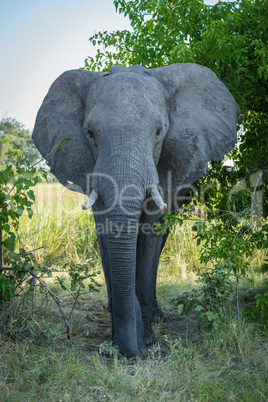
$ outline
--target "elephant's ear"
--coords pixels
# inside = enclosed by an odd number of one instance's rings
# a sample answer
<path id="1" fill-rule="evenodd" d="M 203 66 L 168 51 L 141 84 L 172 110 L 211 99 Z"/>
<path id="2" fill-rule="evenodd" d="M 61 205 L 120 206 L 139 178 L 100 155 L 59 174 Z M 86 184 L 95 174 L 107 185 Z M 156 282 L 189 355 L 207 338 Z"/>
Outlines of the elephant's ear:
<path id="1" fill-rule="evenodd" d="M 70 189 L 87 194 L 89 190 L 89 183 L 87 183 L 87 173 L 93 172 L 95 161 L 89 143 L 83 131 L 84 114 L 85 106 L 85 99 L 92 81 L 102 76 L 103 73 L 85 71 L 83 70 L 71 70 L 64 73 L 56 79 L 50 88 L 38 112 L 33 133 L 33 140 L 36 146 L 49 165 L 52 172 L 63 185 Z"/>
<path id="2" fill-rule="evenodd" d="M 171 172 L 169 181 L 169 185 L 173 190 L 193 184 L 197 179 L 208 171 L 208 161 L 217 161 L 234 147 L 237 137 L 237 121 L 240 114 L 239 108 L 231 94 L 225 86 L 210 69 L 194 64 L 173 64 L 172 65 L 149 70 L 148 73 L 160 81 L 165 88 L 169 112 L 170 128 L 163 144 L 162 151 L 158 166 L 160 185 L 167 190 L 167 172 Z"/>

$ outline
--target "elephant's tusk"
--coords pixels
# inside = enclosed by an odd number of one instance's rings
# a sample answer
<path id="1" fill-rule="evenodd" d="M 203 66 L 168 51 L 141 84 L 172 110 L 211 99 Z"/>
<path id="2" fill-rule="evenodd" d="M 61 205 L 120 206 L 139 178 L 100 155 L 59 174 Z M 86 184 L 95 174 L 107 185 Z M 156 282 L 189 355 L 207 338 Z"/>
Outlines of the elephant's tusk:
<path id="1" fill-rule="evenodd" d="M 152 188 L 151 193 L 151 195 L 156 204 L 159 208 L 161 210 L 164 212 L 167 208 L 167 204 L 165 203 L 164 202 L 162 198 L 156 185 Z"/>
<path id="2" fill-rule="evenodd" d="M 98 194 L 94 191 L 96 190 L 92 190 L 92 191 L 86 202 L 81 205 L 83 210 L 89 209 L 89 208 L 93 206 L 96 201 L 98 197 Z"/>

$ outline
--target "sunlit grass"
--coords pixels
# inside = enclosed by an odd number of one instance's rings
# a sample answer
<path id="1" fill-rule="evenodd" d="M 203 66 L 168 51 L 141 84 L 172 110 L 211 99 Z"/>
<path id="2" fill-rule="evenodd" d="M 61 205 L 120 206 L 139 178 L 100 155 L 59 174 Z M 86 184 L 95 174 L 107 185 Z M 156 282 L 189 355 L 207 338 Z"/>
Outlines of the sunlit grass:
<path id="1" fill-rule="evenodd" d="M 34 207 L 34 214 L 31 220 L 27 216 L 23 216 L 19 232 L 21 243 L 29 250 L 42 248 L 34 253 L 40 261 L 53 262 L 57 260 L 65 260 L 65 262 L 79 263 L 99 260 L 98 246 L 96 238 L 93 215 L 91 211 L 83 211 L 80 204 L 85 201 L 85 196 L 66 189 L 61 185 L 57 183 L 52 184 L 39 184 L 35 189 L 36 201 Z"/>

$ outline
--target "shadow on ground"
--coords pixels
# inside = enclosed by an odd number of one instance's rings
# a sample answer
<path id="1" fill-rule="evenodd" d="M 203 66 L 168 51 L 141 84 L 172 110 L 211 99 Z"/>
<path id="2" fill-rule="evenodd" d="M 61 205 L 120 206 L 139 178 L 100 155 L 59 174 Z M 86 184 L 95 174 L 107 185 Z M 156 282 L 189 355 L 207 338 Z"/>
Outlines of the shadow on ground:
<path id="1" fill-rule="evenodd" d="M 111 330 L 112 326 L 110 314 L 106 307 L 106 299 L 100 300 L 88 299 L 76 306 L 73 320 L 72 331 L 73 340 L 83 344 L 88 352 L 98 351 L 100 346 L 100 345 L 111 342 Z M 182 344 L 186 346 L 187 342 L 196 342 L 200 336 L 200 332 L 195 330 L 195 323 L 193 319 L 188 317 L 179 315 L 176 308 L 166 311 L 164 308 L 165 320 L 153 325 L 154 330 L 157 338 L 157 345 L 163 355 L 171 351 L 165 337 L 167 337 L 169 341 L 174 341 L 181 338 Z"/>

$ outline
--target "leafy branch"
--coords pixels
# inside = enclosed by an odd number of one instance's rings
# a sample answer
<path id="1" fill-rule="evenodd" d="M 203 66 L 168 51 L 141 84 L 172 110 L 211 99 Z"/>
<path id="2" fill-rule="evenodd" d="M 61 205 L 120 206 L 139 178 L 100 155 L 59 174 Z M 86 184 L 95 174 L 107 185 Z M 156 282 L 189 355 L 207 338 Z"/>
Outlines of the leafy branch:
<path id="1" fill-rule="evenodd" d="M 159 233 L 163 233 L 167 230 L 174 230 L 178 223 L 181 227 L 186 219 L 195 220 L 192 230 L 195 234 L 196 241 L 201 250 L 200 261 L 205 264 L 204 271 L 198 274 L 198 282 L 202 285 L 201 289 L 187 292 L 180 296 L 176 296 L 173 300 L 179 307 L 179 311 L 188 313 L 193 310 L 203 324 L 216 328 L 225 317 L 225 303 L 230 300 L 233 293 L 232 278 L 236 281 L 236 302 L 237 316 L 239 322 L 239 309 L 238 284 L 240 277 L 246 275 L 248 264 L 243 258 L 252 256 L 255 249 L 268 248 L 267 238 L 268 226 L 262 218 L 260 213 L 261 201 L 257 195 L 257 189 L 261 183 L 262 177 L 262 172 L 259 173 L 249 200 L 249 191 L 244 187 L 244 203 L 251 202 L 241 211 L 235 212 L 226 210 L 230 199 L 227 194 L 227 188 L 217 187 L 217 192 L 211 193 L 207 202 L 209 207 L 200 204 L 194 199 L 195 205 L 184 205 L 182 209 L 171 214 L 167 214 L 154 226 Z M 232 199 L 234 209 L 241 204 L 241 194 L 236 192 Z M 203 215 L 202 219 L 195 217 L 193 211 L 202 211 Z M 217 203 L 225 207 L 224 209 L 217 208 Z M 228 191 L 232 192 L 229 187 Z"/>
<path id="2" fill-rule="evenodd" d="M 32 188 L 38 183 L 47 178 L 47 173 L 44 169 L 33 166 L 23 161 L 23 165 L 18 164 L 14 166 L 6 163 L 0 171 L 0 302 L 2 309 L 9 305 L 18 295 L 28 295 L 31 289 L 33 292 L 35 283 L 39 282 L 42 287 L 49 293 L 58 306 L 62 317 L 66 325 L 68 339 L 70 339 L 70 324 L 62 308 L 59 300 L 45 283 L 41 277 L 45 274 L 51 277 L 53 267 L 49 268 L 45 265 L 41 266 L 35 258 L 33 252 L 41 248 L 30 251 L 25 250 L 18 236 L 18 230 L 22 214 L 26 211 L 30 220 L 33 215 L 32 205 L 35 201 L 35 196 Z M 95 280 L 96 273 L 85 264 L 83 266 L 70 267 L 68 272 L 71 279 L 71 291 L 76 290 L 78 286 L 77 296 L 79 295 L 80 289 L 85 287 L 83 281 L 90 278 L 89 291 L 97 291 L 99 285 Z M 3 248 L 5 252 L 5 266 L 3 266 L 3 261 L 2 252 Z M 20 247 L 18 251 L 16 249 L 16 243 L 20 243 Z M 59 282 L 62 288 L 66 290 L 66 286 Z M 66 140 L 69 138 L 65 138 L 61 142 Z"/>

